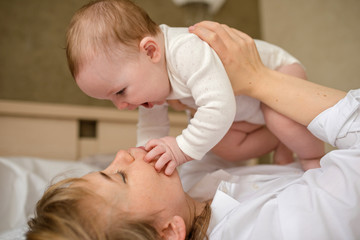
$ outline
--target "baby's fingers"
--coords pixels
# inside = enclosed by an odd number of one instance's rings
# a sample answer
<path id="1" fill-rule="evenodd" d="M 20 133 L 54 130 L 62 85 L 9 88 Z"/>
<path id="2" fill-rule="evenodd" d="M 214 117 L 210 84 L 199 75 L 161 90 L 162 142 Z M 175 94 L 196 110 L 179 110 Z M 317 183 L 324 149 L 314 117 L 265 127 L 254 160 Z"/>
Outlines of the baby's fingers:
<path id="1" fill-rule="evenodd" d="M 176 161 L 170 161 L 167 166 L 165 170 L 165 174 L 169 176 L 172 174 L 177 166 L 177 165 Z"/>
<path id="2" fill-rule="evenodd" d="M 170 161 L 169 165 L 172 162 L 174 161 L 171 161 L 171 157 L 170 157 L 165 153 L 156 161 L 155 168 L 159 173 L 163 167 Z"/>
<path id="3" fill-rule="evenodd" d="M 153 148 L 145 155 L 144 160 L 146 162 L 150 162 L 154 159 L 155 159 L 159 156 L 163 154 L 166 150 L 164 146 L 158 145 L 160 146 L 156 146 Z"/>

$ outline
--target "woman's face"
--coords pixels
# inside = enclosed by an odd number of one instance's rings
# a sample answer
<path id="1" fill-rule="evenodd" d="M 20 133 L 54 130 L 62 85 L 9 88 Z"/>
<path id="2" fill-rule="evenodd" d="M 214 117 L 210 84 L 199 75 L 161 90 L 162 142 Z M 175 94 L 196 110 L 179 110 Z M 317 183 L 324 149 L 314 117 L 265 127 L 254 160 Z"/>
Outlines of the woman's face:
<path id="1" fill-rule="evenodd" d="M 171 176 L 167 176 L 162 172 L 158 173 L 155 169 L 153 163 L 146 163 L 143 159 L 146 153 L 142 148 L 131 148 L 127 151 L 122 150 L 117 153 L 115 160 L 106 168 L 102 171 L 88 174 L 83 177 L 89 181 L 92 189 L 98 194 L 105 198 L 107 202 L 121 211 L 134 217 L 140 217 L 162 214 L 174 214 L 181 215 L 180 211 L 186 206 L 186 197 L 184 192 L 177 172 L 175 171 Z"/>

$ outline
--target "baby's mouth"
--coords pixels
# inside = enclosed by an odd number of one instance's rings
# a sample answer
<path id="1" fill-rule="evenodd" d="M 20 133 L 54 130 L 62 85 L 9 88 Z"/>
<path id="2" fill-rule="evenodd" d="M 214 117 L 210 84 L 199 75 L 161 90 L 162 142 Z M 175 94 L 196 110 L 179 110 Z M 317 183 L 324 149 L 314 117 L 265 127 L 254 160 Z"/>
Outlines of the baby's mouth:
<path id="1" fill-rule="evenodd" d="M 144 106 L 143 107 L 147 108 L 151 108 L 155 105 L 149 102 L 147 102 L 140 105 Z"/>

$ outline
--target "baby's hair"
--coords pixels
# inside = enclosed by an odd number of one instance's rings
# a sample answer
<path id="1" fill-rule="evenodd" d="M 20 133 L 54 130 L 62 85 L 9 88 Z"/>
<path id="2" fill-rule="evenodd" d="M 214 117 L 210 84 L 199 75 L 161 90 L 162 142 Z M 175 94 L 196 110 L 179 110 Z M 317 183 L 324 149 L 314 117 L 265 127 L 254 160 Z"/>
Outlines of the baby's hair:
<path id="1" fill-rule="evenodd" d="M 115 239 L 130 240 L 160 240 L 161 238 L 159 234 L 153 225 L 155 219 L 134 219 L 116 211 L 116 207 L 110 205 L 104 198 L 85 187 L 83 183 L 87 184 L 87 180 L 80 178 L 70 178 L 61 181 L 50 186 L 36 205 L 35 216 L 28 221 L 29 230 L 26 234 L 26 238 L 30 240 L 46 240 L 50 239 L 55 240 L 111 240 Z M 210 217 L 211 211 L 208 203 L 200 216 L 194 218 L 193 223 L 186 239 L 197 240 L 206 238 L 206 232 Z"/>
<path id="2" fill-rule="evenodd" d="M 72 75 L 75 78 L 82 64 L 91 59 L 96 55 L 104 54 L 106 57 L 110 53 L 119 52 L 120 49 L 116 49 L 121 44 L 129 47 L 128 52 L 134 51 L 138 49 L 138 45 L 142 38 L 146 36 L 154 36 L 160 32 L 160 28 L 148 15 L 144 10 L 129 0 L 99 0 L 92 1 L 78 10 L 73 17 L 70 23 L 66 36 L 66 50 L 68 65 Z"/>

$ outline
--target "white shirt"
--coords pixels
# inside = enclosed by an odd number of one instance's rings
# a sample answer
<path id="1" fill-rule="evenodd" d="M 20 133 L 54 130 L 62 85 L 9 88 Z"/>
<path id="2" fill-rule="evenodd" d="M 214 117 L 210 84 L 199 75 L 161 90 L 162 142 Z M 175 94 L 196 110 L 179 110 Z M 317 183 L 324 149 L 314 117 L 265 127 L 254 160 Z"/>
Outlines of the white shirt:
<path id="1" fill-rule="evenodd" d="M 194 159 L 200 159 L 214 146 L 222 139 L 234 121 L 246 121 L 258 124 L 265 124 L 258 100 L 245 96 L 234 96 L 230 81 L 222 64 L 215 52 L 206 42 L 202 41 L 195 35 L 189 33 L 187 28 L 171 28 L 165 25 L 159 26 L 164 34 L 165 44 L 165 51 L 168 74 L 172 90 L 167 99 L 178 99 L 183 103 L 197 110 L 195 115 L 190 121 L 188 126 L 176 139 L 178 145 L 183 152 Z M 153 138 L 160 138 L 168 135 L 169 129 L 169 123 L 167 115 L 168 106 L 164 104 L 150 109 L 139 107 L 139 114 L 137 146 L 145 145 L 147 141 Z M 281 48 L 262 41 L 255 40 L 261 57 L 265 65 L 272 69 L 298 62 L 297 60 Z"/>
<path id="2" fill-rule="evenodd" d="M 190 189 L 188 194 L 200 199 L 209 199 L 215 196 L 211 205 L 212 211 L 212 217 L 208 231 L 210 239 L 223 239 L 227 240 L 246 239 L 267 239 L 320 240 L 343 239 L 350 240 L 360 239 L 360 118 L 360 90 L 350 91 L 347 96 L 333 107 L 321 113 L 309 124 L 308 129 L 316 136 L 338 148 L 338 150 L 331 151 L 320 160 L 321 168 L 308 170 L 305 173 L 294 165 L 284 166 L 259 166 L 245 168 L 241 167 L 216 171 L 224 163 L 218 162 L 218 168 L 214 161 L 210 161 L 207 167 L 207 161 L 203 161 L 201 166 L 195 161 L 184 164 L 184 168 L 190 169 L 190 176 L 185 169 L 184 187 Z M 196 174 L 201 175 L 210 169 L 214 169 L 213 173 L 205 174 L 202 180 L 195 185 L 190 187 L 193 182 L 189 182 L 190 177 L 196 182 Z"/>

